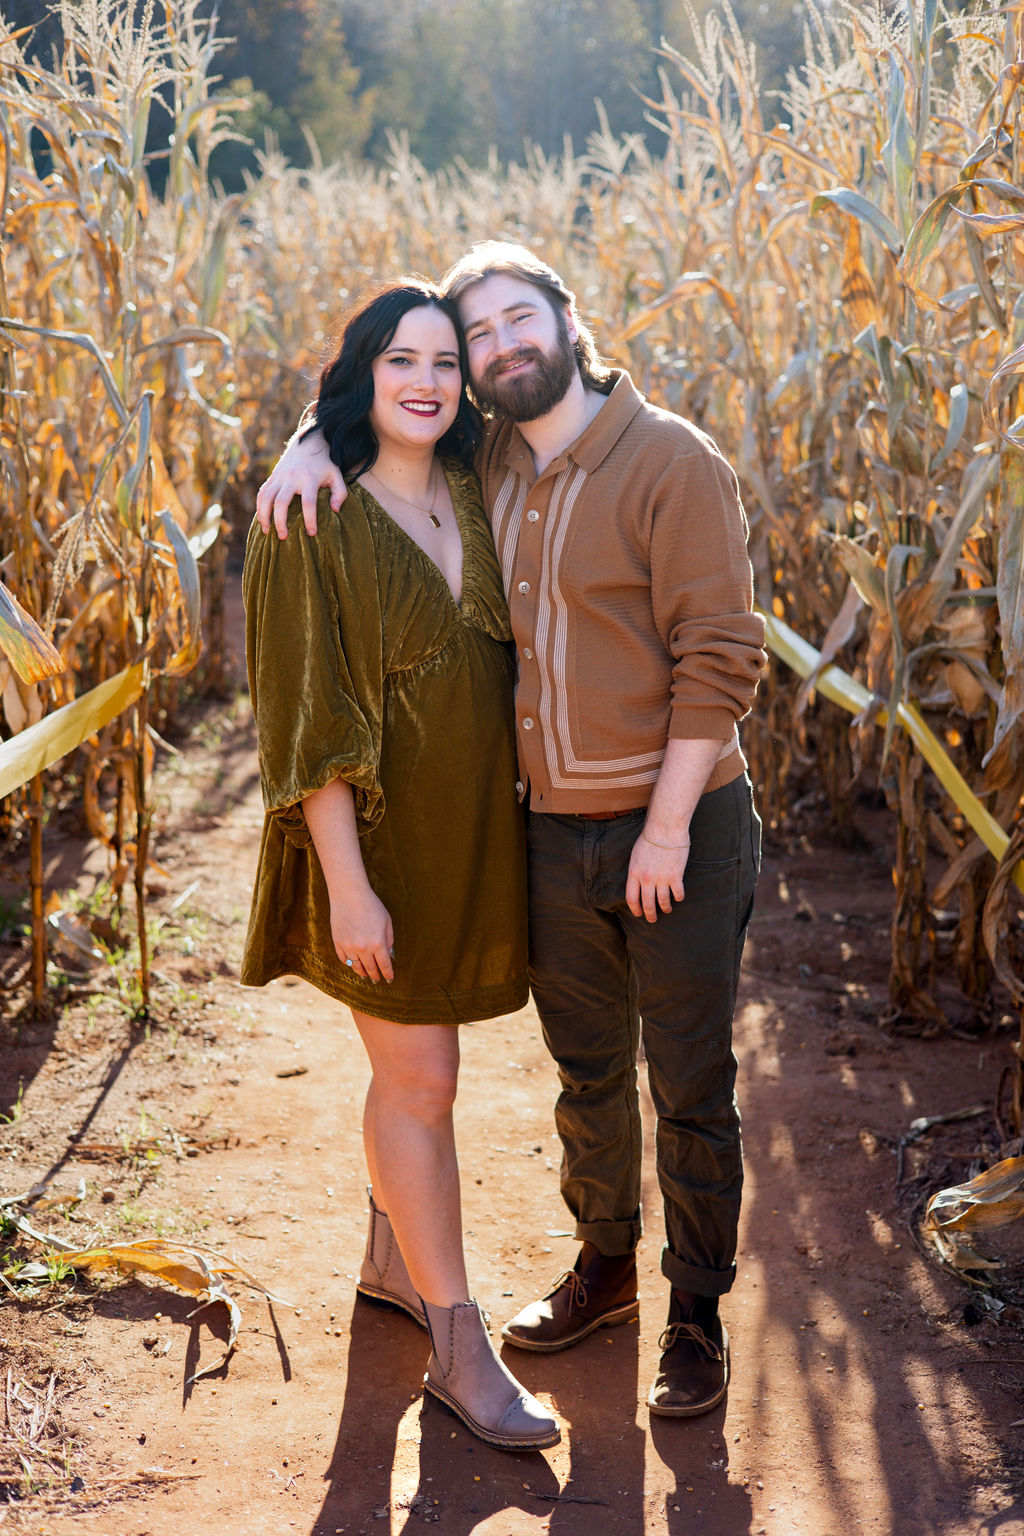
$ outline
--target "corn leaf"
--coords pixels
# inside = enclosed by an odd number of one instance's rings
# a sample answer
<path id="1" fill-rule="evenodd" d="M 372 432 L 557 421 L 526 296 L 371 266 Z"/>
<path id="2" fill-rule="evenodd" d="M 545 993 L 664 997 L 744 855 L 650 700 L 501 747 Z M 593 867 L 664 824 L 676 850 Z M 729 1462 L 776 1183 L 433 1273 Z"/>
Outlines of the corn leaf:
<path id="1" fill-rule="evenodd" d="M 181 597 L 185 631 L 180 648 L 166 669 L 169 675 L 189 671 L 195 664 L 201 652 L 201 596 L 198 564 L 185 535 L 169 511 L 162 511 L 159 517 L 165 533 L 173 548 Z"/>
<path id="2" fill-rule="evenodd" d="M 907 82 L 895 53 L 890 55 L 889 117 L 891 127 L 889 136 L 881 151 L 881 157 L 887 171 L 890 185 L 895 195 L 902 223 L 906 218 L 909 207 L 916 155 L 911 127 L 906 111 Z"/>
<path id="3" fill-rule="evenodd" d="M 682 274 L 669 291 L 636 312 L 626 326 L 617 332 L 611 344 L 612 350 L 616 350 L 634 339 L 677 303 L 699 297 L 716 296 L 722 301 L 733 320 L 739 316 L 735 298 L 722 283 L 706 271 L 690 271 Z"/>
<path id="4" fill-rule="evenodd" d="M 1024 214 L 1001 214 L 967 213 L 960 209 L 955 209 L 957 216 L 976 231 L 980 238 L 984 239 L 990 236 L 1016 232 L 1024 229 Z"/>
<path id="5" fill-rule="evenodd" d="M 975 795 L 913 703 L 900 702 L 896 707 L 897 719 L 967 821 L 996 859 L 1001 861 L 1009 845 L 1009 837 Z M 775 615 L 762 612 L 768 649 L 805 678 L 815 673 L 820 659 L 819 652 Z M 885 706 L 866 687 L 834 665 L 829 665 L 816 675 L 816 691 L 855 715 L 861 715 L 874 704 L 883 719 L 887 717 Z M 1024 862 L 1019 862 L 1013 870 L 1013 882 L 1024 893 Z"/>
<path id="6" fill-rule="evenodd" d="M 1024 722 L 1024 452 L 1008 444 L 1003 449 L 997 514 L 999 531 L 999 562 L 997 576 L 997 600 L 999 611 L 1004 673 L 992 746 L 982 763 L 985 768 L 1016 737 L 1018 741 Z"/>
<path id="7" fill-rule="evenodd" d="M 911 230 L 897 268 L 899 276 L 916 298 L 921 291 L 921 278 L 924 265 L 937 247 L 950 213 L 973 183 L 965 179 L 933 199 L 918 218 Z"/>
<path id="8" fill-rule="evenodd" d="M 1017 348 L 1003 359 L 992 375 L 984 396 L 983 413 L 986 424 L 995 431 L 999 431 L 998 415 L 998 384 L 1008 377 L 1017 377 L 1024 374 L 1024 345 Z"/>
<path id="9" fill-rule="evenodd" d="M 64 669 L 63 659 L 35 620 L 26 612 L 12 592 L 0 580 L 0 649 L 9 659 L 13 668 L 23 683 L 31 684 L 61 673 Z"/>
<path id="10" fill-rule="evenodd" d="M 813 217 L 826 205 L 832 204 L 870 228 L 893 255 L 899 255 L 902 243 L 899 230 L 883 211 L 862 194 L 849 187 L 842 186 L 817 194 L 810 204 L 810 212 Z"/>
<path id="11" fill-rule="evenodd" d="M 875 287 L 862 256 L 859 224 L 855 219 L 848 223 L 844 242 L 841 297 L 843 311 L 855 333 L 881 322 Z"/>
<path id="12" fill-rule="evenodd" d="M 1024 1215 L 1024 1155 L 1003 1160 L 968 1182 L 940 1190 L 929 1200 L 925 1215 L 925 1226 L 942 1231 L 974 1231 L 1007 1225 Z"/>
<path id="13" fill-rule="evenodd" d="M 945 462 L 961 440 L 967 424 L 970 400 L 969 391 L 965 385 L 958 383 L 951 388 L 949 394 L 949 416 L 946 437 L 942 448 L 932 462 L 932 472 L 937 471 Z"/>
<path id="14" fill-rule="evenodd" d="M 17 1209 L 5 1202 L 5 1217 L 25 1235 L 58 1251 L 63 1262 L 78 1271 L 114 1271 L 129 1275 L 145 1275 L 196 1297 L 206 1297 L 205 1306 L 220 1301 L 226 1306 L 229 1316 L 229 1334 L 224 1353 L 188 1379 L 192 1382 L 221 1368 L 233 1354 L 241 1321 L 241 1310 L 226 1288 L 225 1278 L 234 1277 L 270 1301 L 285 1306 L 293 1305 L 271 1292 L 246 1269 L 225 1255 L 204 1246 L 179 1244 L 163 1239 L 143 1239 L 132 1242 L 107 1244 L 78 1250 L 63 1239 L 48 1238 L 34 1230 Z"/>
<path id="15" fill-rule="evenodd" d="M 208 549 L 213 545 L 220 533 L 222 524 L 222 509 L 219 503 L 212 503 L 207 509 L 200 523 L 188 538 L 188 548 L 195 560 L 199 561 Z"/>
<path id="16" fill-rule="evenodd" d="M 140 663 L 127 669 L 25 729 L 9 741 L 0 744 L 0 798 L 8 795 L 77 747 L 135 701 L 144 687 L 144 665 Z"/>
<path id="17" fill-rule="evenodd" d="M 844 535 L 835 535 L 833 545 L 840 561 L 862 601 L 880 615 L 887 613 L 884 579 L 874 558 L 865 547 Z"/>

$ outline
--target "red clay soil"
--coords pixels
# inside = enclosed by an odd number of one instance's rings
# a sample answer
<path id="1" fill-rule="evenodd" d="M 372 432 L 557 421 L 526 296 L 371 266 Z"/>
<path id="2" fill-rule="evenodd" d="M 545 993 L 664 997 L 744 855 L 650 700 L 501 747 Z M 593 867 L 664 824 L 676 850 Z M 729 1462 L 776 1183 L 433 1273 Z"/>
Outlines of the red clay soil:
<path id="1" fill-rule="evenodd" d="M 924 1197 L 996 1153 L 990 1106 L 1010 1045 L 1007 1031 L 924 1040 L 883 1033 L 891 888 L 885 853 L 797 841 L 768 848 L 735 1026 L 748 1168 L 737 1285 L 725 1304 L 734 1360 L 727 1404 L 694 1422 L 650 1419 L 644 1404 L 667 1306 L 649 1099 L 640 1323 L 599 1332 L 561 1356 L 505 1353 L 511 1367 L 561 1418 L 562 1444 L 542 1454 L 507 1454 L 481 1444 L 420 1388 L 427 1343 L 411 1320 L 353 1296 L 368 1221 L 359 1126 L 367 1067 L 348 1012 L 297 981 L 246 991 L 235 980 L 262 815 L 247 700 L 230 703 L 195 708 L 179 756 L 161 756 L 153 914 L 163 921 L 152 1023 L 134 1026 L 111 973 L 72 987 L 54 1021 L 34 1023 L 17 1013 L 25 993 L 8 989 L 0 1032 L 0 1193 L 10 1196 L 51 1175 L 54 1192 L 88 1191 L 71 1217 L 36 1210 L 34 1225 L 84 1244 L 97 1235 L 190 1237 L 234 1256 L 298 1311 L 232 1287 L 244 1313 L 238 1348 L 226 1367 L 189 1385 L 189 1377 L 223 1349 L 227 1314 L 164 1286 L 125 1280 L 41 1288 L 33 1299 L 0 1290 L 0 1353 L 23 1397 L 58 1373 L 52 1429 L 70 1437 L 67 1459 L 29 1495 L 0 1404 L 0 1528 L 36 1536 L 178 1536 L 239 1530 L 247 1536 L 396 1536 L 431 1524 L 447 1536 L 605 1536 L 850 1536 L 1023 1536 L 1022 1315 L 941 1268 L 916 1235 Z M 532 1010 L 466 1029 L 458 1125 L 470 1273 L 480 1300 L 497 1325 L 572 1264 L 575 1249 L 559 1194 L 553 1070 Z M 105 866 L 57 823 L 47 834 L 49 886 L 88 895 Z M 912 1120 L 977 1106 L 984 1112 L 906 1140 Z M 13 943 L 0 950 L 0 976 L 16 983 L 25 956 Z"/>

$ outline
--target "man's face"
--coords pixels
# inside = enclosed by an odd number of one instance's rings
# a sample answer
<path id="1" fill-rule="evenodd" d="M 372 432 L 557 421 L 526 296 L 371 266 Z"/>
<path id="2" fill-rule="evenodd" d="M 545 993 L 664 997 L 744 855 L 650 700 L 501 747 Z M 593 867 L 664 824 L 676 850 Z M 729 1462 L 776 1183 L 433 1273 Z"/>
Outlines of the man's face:
<path id="1" fill-rule="evenodd" d="M 517 422 L 531 422 L 549 413 L 564 398 L 578 370 L 574 353 L 575 327 L 568 313 L 553 309 L 544 291 L 531 282 L 509 274 L 497 273 L 468 288 L 457 303 L 466 335 L 473 391 L 481 407 Z"/>

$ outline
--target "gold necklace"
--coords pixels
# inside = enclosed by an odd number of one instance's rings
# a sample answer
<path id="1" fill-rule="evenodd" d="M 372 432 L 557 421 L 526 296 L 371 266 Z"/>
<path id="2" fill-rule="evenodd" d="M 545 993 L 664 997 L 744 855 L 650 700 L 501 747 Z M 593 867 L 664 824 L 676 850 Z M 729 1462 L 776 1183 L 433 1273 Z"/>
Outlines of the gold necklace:
<path id="1" fill-rule="evenodd" d="M 373 480 L 381 489 L 410 508 L 427 517 L 432 525 L 438 529 L 442 526 L 440 519 L 436 516 L 435 507 L 440 486 L 435 465 L 432 469 L 432 475 L 434 482 L 434 490 L 429 508 L 423 508 L 413 503 L 380 480 L 369 468 L 364 473 L 367 478 Z"/>

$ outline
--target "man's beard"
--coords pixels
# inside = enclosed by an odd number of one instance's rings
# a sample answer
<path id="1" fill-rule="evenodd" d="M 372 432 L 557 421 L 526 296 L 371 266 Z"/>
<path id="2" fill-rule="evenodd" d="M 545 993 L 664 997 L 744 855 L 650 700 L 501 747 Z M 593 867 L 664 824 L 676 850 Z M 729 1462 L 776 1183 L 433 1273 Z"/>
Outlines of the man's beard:
<path id="1" fill-rule="evenodd" d="M 547 414 L 565 398 L 577 369 L 576 356 L 561 317 L 556 317 L 558 324 L 556 343 L 551 352 L 545 353 L 536 347 L 525 347 L 489 366 L 482 379 L 472 381 L 472 392 L 484 413 L 493 413 L 518 423 L 533 421 Z M 527 360 L 534 364 L 527 374 L 509 374 L 503 371 L 516 362 Z"/>

